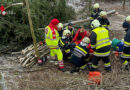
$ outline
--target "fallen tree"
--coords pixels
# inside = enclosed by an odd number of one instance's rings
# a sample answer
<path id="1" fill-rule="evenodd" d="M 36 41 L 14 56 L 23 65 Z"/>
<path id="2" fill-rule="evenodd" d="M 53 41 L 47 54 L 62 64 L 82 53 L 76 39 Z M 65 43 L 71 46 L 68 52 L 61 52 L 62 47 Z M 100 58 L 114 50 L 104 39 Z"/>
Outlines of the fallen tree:
<path id="1" fill-rule="evenodd" d="M 91 20 L 89 16 L 87 19 L 79 20 L 73 21 L 70 23 L 74 24 L 83 23 Z M 108 11 L 107 14 L 108 15 L 115 14 L 117 12 L 114 10 L 110 10 L 112 11 Z M 37 30 L 43 30 L 45 28 L 40 28 Z M 64 26 L 67 26 L 68 24 L 69 23 L 65 23 Z"/>

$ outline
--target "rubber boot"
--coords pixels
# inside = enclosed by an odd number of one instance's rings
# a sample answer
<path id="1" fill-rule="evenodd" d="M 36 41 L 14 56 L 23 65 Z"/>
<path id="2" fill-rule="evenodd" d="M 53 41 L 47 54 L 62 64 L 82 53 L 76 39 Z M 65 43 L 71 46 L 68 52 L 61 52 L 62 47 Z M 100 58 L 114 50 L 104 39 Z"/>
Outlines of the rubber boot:
<path id="1" fill-rule="evenodd" d="M 65 68 L 59 68 L 60 71 L 65 72 L 66 72 Z"/>
<path id="2" fill-rule="evenodd" d="M 111 67 L 105 67 L 106 72 L 111 72 Z"/>
<path id="3" fill-rule="evenodd" d="M 79 72 L 79 67 L 73 66 L 70 72 L 70 73 Z"/>
<path id="4" fill-rule="evenodd" d="M 64 63 L 62 59 L 60 62 L 59 60 L 59 70 L 63 72 L 65 72 L 66 71 L 64 67 Z"/>
<path id="5" fill-rule="evenodd" d="M 126 65 L 125 68 L 125 70 L 129 71 L 129 65 Z"/>
<path id="6" fill-rule="evenodd" d="M 45 56 L 43 57 L 42 58 L 44 65 L 47 61 L 47 56 Z"/>
<path id="7" fill-rule="evenodd" d="M 90 67 L 90 71 L 93 71 L 91 72 L 96 71 L 97 71 L 97 68 Z"/>

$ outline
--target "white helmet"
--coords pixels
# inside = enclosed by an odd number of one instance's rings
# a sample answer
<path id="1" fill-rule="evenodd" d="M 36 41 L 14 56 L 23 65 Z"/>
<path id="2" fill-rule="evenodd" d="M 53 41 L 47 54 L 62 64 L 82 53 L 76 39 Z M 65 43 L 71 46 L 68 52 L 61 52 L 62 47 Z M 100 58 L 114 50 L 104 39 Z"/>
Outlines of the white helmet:
<path id="1" fill-rule="evenodd" d="M 100 26 L 101 25 L 99 21 L 96 19 L 92 21 L 91 26 L 92 28 L 96 28 Z"/>
<path id="2" fill-rule="evenodd" d="M 95 9 L 99 8 L 99 3 L 95 3 L 93 6 L 93 8 L 97 8 Z"/>
<path id="3" fill-rule="evenodd" d="M 126 21 L 130 21 L 130 16 L 127 16 L 126 19 Z"/>
<path id="4" fill-rule="evenodd" d="M 106 16 L 107 14 L 107 12 L 105 11 L 101 11 L 100 14 L 100 16 Z"/>
<path id="5" fill-rule="evenodd" d="M 90 39 L 88 37 L 84 37 L 82 41 L 82 42 L 86 43 L 90 43 Z"/>
<path id="6" fill-rule="evenodd" d="M 59 23 L 58 26 L 58 28 L 63 28 L 63 24 L 61 23 Z"/>
<path id="7" fill-rule="evenodd" d="M 68 36 L 66 35 L 71 34 L 70 30 L 64 30 L 63 32 L 63 36 Z"/>

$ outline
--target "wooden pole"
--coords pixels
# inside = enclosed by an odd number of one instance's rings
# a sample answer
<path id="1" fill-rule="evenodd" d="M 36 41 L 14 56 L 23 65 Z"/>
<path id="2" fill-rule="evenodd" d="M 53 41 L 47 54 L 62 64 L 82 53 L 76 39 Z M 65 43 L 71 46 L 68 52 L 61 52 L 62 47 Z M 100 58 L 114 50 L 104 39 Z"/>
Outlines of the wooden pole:
<path id="1" fill-rule="evenodd" d="M 123 11 L 125 11 L 125 6 L 126 2 L 125 4 L 126 0 L 123 0 L 123 6 L 122 4 L 123 8 Z"/>
<path id="2" fill-rule="evenodd" d="M 29 9 L 29 4 L 28 0 L 25 0 L 26 6 L 27 8 L 28 18 L 30 26 L 30 28 L 32 36 L 34 48 L 36 57 L 39 58 L 39 52 L 37 48 L 36 41 L 36 39 L 33 27 L 31 16 L 30 7 Z"/>
<path id="3" fill-rule="evenodd" d="M 92 0 L 89 0 L 89 12 L 91 15 L 92 7 Z"/>

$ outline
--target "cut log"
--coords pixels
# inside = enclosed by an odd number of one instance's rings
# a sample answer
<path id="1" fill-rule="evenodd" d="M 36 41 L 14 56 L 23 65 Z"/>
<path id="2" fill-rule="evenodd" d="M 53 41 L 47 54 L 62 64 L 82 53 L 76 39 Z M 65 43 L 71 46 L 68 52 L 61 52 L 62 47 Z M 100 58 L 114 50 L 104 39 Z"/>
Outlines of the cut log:
<path id="1" fill-rule="evenodd" d="M 27 58 L 27 59 L 22 65 L 24 68 L 26 65 L 32 57 L 31 57 Z"/>
<path id="2" fill-rule="evenodd" d="M 11 55 L 15 55 L 23 53 L 21 51 L 19 52 L 12 52 Z"/>
<path id="3" fill-rule="evenodd" d="M 31 45 L 22 50 L 23 51 L 22 55 L 24 56 L 20 58 L 19 57 L 20 64 L 22 67 L 27 68 L 31 67 L 32 66 L 36 63 L 36 58 L 34 49 L 33 45 Z M 48 49 L 47 45 L 42 45 L 42 46 L 38 44 L 40 43 L 37 43 L 37 46 L 40 53 L 40 58 L 41 58 L 49 53 L 50 50 Z"/>
<path id="4" fill-rule="evenodd" d="M 29 62 L 31 63 L 26 64 L 26 68 L 29 68 L 33 66 L 36 62 L 37 61 L 33 59 L 33 61 Z"/>

